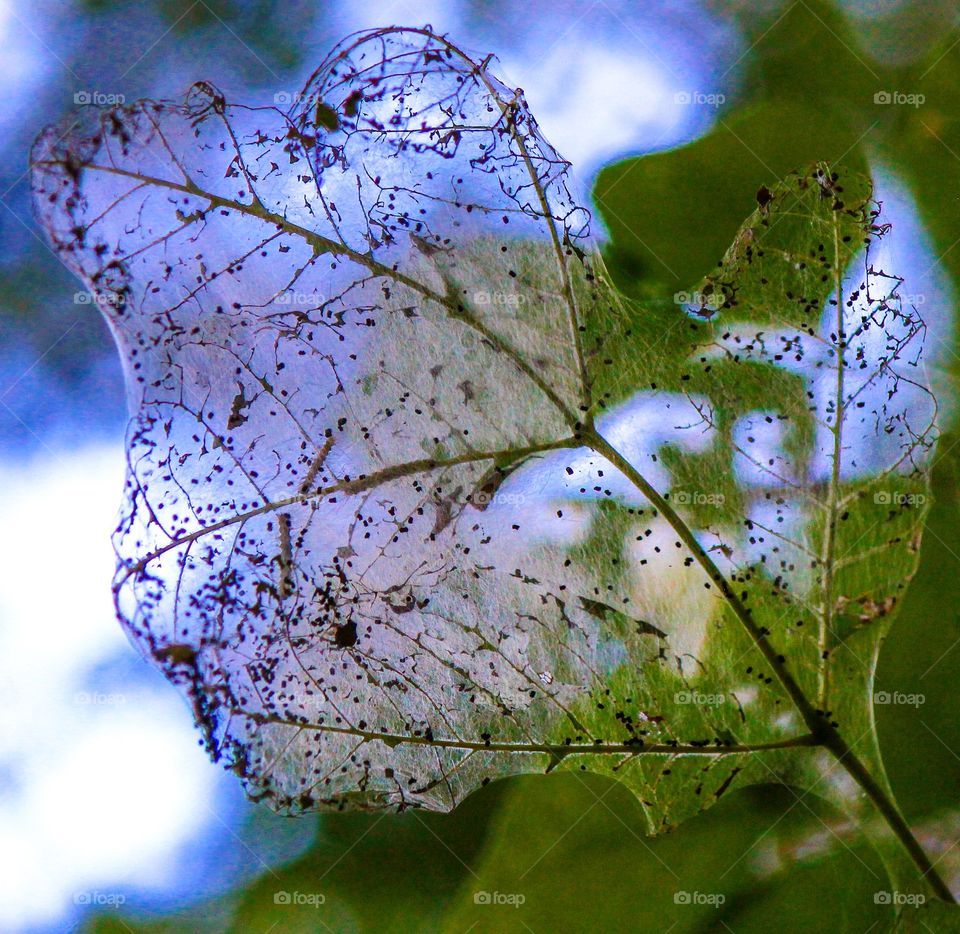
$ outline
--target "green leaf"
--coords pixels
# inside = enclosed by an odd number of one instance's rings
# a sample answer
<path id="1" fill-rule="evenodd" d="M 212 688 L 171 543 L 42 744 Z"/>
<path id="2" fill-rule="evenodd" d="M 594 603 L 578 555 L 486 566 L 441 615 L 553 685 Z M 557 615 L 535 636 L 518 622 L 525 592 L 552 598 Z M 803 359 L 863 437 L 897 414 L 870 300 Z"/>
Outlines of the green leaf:
<path id="1" fill-rule="evenodd" d="M 654 840 L 644 836 L 643 816 L 624 788 L 590 775 L 566 775 L 537 782 L 525 777 L 510 783 L 488 843 L 461 886 L 458 899 L 445 918 L 443 930 L 452 934 L 470 929 L 477 932 L 523 931 L 525 927 L 562 932 L 582 930 L 701 931 L 762 931 L 779 924 L 787 930 L 863 930 L 884 921 L 889 911 L 875 903 L 874 893 L 886 886 L 880 861 L 864 845 L 838 843 L 827 858 L 816 852 L 818 840 L 832 841 L 837 816 L 812 794 L 798 801 L 798 793 L 783 787 L 732 793 L 706 815 Z"/>
<path id="2" fill-rule="evenodd" d="M 716 112 L 714 128 L 691 143 L 670 150 L 629 158 L 604 168 L 598 175 L 592 194 L 611 237 L 605 255 L 616 282 L 632 294 L 661 295 L 685 289 L 712 270 L 730 243 L 745 216 L 756 207 L 758 194 L 787 175 L 819 160 L 844 164 L 853 171 L 867 172 L 866 145 L 889 109 L 874 105 L 874 94 L 886 88 L 911 87 L 869 59 L 859 48 L 857 35 L 834 4 L 813 0 L 761 11 L 754 6 L 730 10 L 747 51 L 718 80 L 717 91 L 723 91 L 730 104 Z"/>
<path id="3" fill-rule="evenodd" d="M 960 930 L 960 907 L 937 900 L 928 900 L 919 905 L 911 904 L 900 913 L 891 929 L 898 934 L 928 934 L 933 931 L 939 934 L 951 934 Z"/>
<path id="4" fill-rule="evenodd" d="M 720 114 L 715 128 L 697 140 L 673 150 L 630 158 L 604 168 L 598 176 L 592 193 L 611 238 L 605 256 L 619 287 L 646 295 L 684 291 L 715 267 L 748 214 L 758 206 L 758 195 L 788 174 L 818 160 L 841 161 L 855 171 L 866 171 L 866 161 L 858 142 L 863 129 L 849 124 L 815 105 L 793 99 L 775 99 L 746 105 L 729 114 Z"/>
<path id="5" fill-rule="evenodd" d="M 960 548 L 960 529 L 957 524 L 960 459 L 956 435 L 946 434 L 941 440 L 932 480 L 932 506 L 927 517 L 919 567 L 897 620 L 880 655 L 875 692 L 882 702 L 875 707 L 878 733 L 892 787 L 899 795 L 905 813 L 912 821 L 939 810 L 956 807 L 960 762 L 953 750 L 960 748 L 960 725 L 957 721 L 955 687 L 960 677 L 960 610 L 960 580 L 953 571 Z"/>

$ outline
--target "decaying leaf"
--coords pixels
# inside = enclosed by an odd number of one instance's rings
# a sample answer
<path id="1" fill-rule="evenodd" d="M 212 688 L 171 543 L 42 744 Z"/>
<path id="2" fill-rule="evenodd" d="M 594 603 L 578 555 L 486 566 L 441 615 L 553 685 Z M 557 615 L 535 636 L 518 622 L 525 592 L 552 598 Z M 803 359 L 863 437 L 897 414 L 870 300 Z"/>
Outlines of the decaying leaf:
<path id="1" fill-rule="evenodd" d="M 290 112 L 236 103 L 200 83 L 182 105 L 148 101 L 108 111 L 84 134 L 45 133 L 33 154 L 37 213 L 58 254 L 98 295 L 123 357 L 131 408 L 126 501 L 118 533 L 117 611 L 133 639 L 189 697 L 210 749 L 274 806 L 450 807 L 495 776 L 560 767 L 606 771 L 631 785 L 643 803 L 652 831 L 708 806 L 738 782 L 814 776 L 819 718 L 844 732 L 861 714 L 876 647 L 914 565 L 934 410 L 920 366 L 923 326 L 896 298 L 897 279 L 872 266 L 870 242 L 882 233 L 866 181 L 822 165 L 768 188 L 694 307 L 635 306 L 612 292 L 589 234 L 589 216 L 568 187 L 568 165 L 543 138 L 522 97 L 449 41 L 424 30 L 386 30 L 347 39 L 318 70 Z"/>

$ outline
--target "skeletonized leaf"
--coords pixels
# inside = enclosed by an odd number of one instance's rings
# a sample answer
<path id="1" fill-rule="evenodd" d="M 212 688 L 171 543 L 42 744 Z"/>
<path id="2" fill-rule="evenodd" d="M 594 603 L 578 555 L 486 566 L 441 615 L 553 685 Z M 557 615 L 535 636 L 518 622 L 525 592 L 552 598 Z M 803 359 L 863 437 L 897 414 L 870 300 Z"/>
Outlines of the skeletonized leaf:
<path id="1" fill-rule="evenodd" d="M 212 87 L 196 84 L 183 105 L 148 101 L 103 113 L 94 129 L 62 139 L 48 130 L 33 154 L 37 212 L 60 257 L 94 289 L 122 352 L 131 406 L 127 497 L 118 534 L 117 610 L 133 639 L 187 693 L 211 751 L 278 807 L 415 805 L 448 810 L 479 784 L 506 774 L 563 767 L 615 773 L 640 795 L 652 830 L 706 807 L 738 781 L 812 780 L 818 708 L 835 710 L 869 683 L 850 659 L 872 653 L 913 567 L 933 409 L 917 369 L 923 327 L 896 299 L 896 280 L 872 266 L 866 243 L 880 233 L 864 180 L 820 167 L 772 189 L 690 309 L 629 306 L 608 287 L 588 234 L 589 214 L 570 193 L 566 164 L 542 137 L 521 96 L 448 41 L 422 30 L 383 30 L 346 40 L 317 71 L 289 113 L 228 102 Z"/>

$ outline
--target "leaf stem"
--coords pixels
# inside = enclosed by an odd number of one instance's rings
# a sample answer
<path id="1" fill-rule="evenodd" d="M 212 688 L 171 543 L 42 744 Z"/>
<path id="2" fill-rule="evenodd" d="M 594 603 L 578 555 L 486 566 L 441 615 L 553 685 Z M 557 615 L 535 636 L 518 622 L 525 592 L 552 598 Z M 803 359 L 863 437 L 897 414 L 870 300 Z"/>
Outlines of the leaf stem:
<path id="1" fill-rule="evenodd" d="M 819 735 L 825 722 L 819 711 L 808 701 L 804 693 L 786 667 L 785 660 L 768 641 L 762 629 L 754 621 L 749 610 L 707 552 L 700 544 L 691 530 L 665 497 L 657 491 L 635 467 L 594 429 L 588 429 L 584 434 L 584 441 L 594 450 L 605 457 L 630 480 L 665 518 L 720 592 L 777 676 L 812 732 Z"/>
<path id="2" fill-rule="evenodd" d="M 548 442 L 533 444 L 523 447 L 483 451 L 472 450 L 449 458 L 425 458 L 396 464 L 368 474 L 362 473 L 352 478 L 347 477 L 329 484 L 302 491 L 279 500 L 268 501 L 259 506 L 235 513 L 227 518 L 208 525 L 202 525 L 192 532 L 173 537 L 165 544 L 153 550 L 136 562 L 123 567 L 114 584 L 115 594 L 129 577 L 140 572 L 150 563 L 171 550 L 263 514 L 272 513 L 284 508 L 323 499 L 337 493 L 353 494 L 376 488 L 382 484 L 409 476 L 487 460 L 495 462 L 508 456 L 514 462 L 534 454 L 578 446 L 580 442 L 575 436 Z"/>
<path id="3" fill-rule="evenodd" d="M 832 728 L 823 736 L 823 744 L 865 793 L 913 862 L 921 872 L 922 877 L 929 883 L 938 898 L 951 903 L 956 903 L 956 899 L 915 836 L 896 804 L 836 730 Z"/>
<path id="4" fill-rule="evenodd" d="M 584 441 L 595 451 L 605 457 L 635 485 L 667 521 L 721 593 L 733 612 L 776 675 L 810 730 L 815 744 L 825 747 L 865 793 L 938 897 L 948 902 L 956 901 L 947 885 L 938 873 L 888 793 L 869 771 L 826 716 L 810 702 L 787 668 L 785 659 L 768 640 L 765 633 L 754 621 L 748 608 L 699 542 L 690 528 L 663 495 L 658 492 L 629 461 L 592 427 L 584 432 Z"/>

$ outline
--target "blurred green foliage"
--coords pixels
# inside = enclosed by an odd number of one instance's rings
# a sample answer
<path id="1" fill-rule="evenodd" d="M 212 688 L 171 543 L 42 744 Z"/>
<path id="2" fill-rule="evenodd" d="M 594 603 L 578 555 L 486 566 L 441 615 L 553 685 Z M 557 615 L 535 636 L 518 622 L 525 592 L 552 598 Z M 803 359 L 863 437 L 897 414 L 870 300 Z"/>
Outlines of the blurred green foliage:
<path id="1" fill-rule="evenodd" d="M 149 5 L 159 19 L 175 36 L 204 31 L 212 27 L 227 25 L 231 33 L 274 69 L 292 68 L 301 62 L 307 50 L 304 44 L 295 40 L 296 31 L 308 32 L 318 12 L 318 6 L 307 0 L 167 0 L 154 0 Z M 82 4 L 90 13 L 113 17 L 124 4 L 113 0 L 82 0 Z"/>

